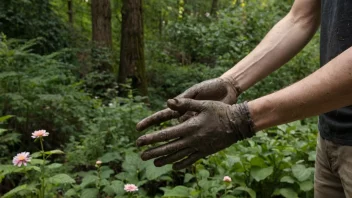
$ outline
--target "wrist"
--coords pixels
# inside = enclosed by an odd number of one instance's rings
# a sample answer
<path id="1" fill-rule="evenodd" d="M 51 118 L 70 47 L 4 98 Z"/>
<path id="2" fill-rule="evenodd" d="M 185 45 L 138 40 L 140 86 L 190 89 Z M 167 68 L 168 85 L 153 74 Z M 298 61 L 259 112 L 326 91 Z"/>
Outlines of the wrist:
<path id="1" fill-rule="evenodd" d="M 270 100 L 266 100 L 262 98 L 261 98 L 248 102 L 248 110 L 253 122 L 253 128 L 255 132 L 274 126 L 279 119 L 276 110 L 274 110 L 278 107 L 274 105 L 271 104 L 273 104 Z"/>
<path id="2" fill-rule="evenodd" d="M 237 97 L 243 92 L 243 91 L 236 80 L 233 78 L 229 76 L 227 76 L 223 75 L 218 78 L 220 79 L 229 85 L 235 92 Z"/>
<path id="3" fill-rule="evenodd" d="M 255 127 L 252 119 L 250 114 L 247 102 L 243 102 L 245 103 L 236 104 L 231 106 L 229 114 L 231 115 L 229 116 L 231 125 L 233 131 L 239 135 L 238 139 L 242 139 L 249 138 L 255 135 Z"/>

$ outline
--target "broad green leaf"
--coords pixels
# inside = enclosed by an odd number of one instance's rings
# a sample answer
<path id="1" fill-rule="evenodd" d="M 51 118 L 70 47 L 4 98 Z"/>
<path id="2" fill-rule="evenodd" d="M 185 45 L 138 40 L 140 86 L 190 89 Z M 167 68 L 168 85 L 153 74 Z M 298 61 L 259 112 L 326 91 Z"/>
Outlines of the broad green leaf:
<path id="1" fill-rule="evenodd" d="M 213 182 L 209 181 L 208 180 L 204 178 L 205 179 L 202 179 L 198 181 L 198 185 L 200 186 L 202 190 L 206 191 L 212 187 Z"/>
<path id="2" fill-rule="evenodd" d="M 46 166 L 48 169 L 54 169 L 62 167 L 62 164 L 58 163 L 53 163 Z"/>
<path id="3" fill-rule="evenodd" d="M 226 195 L 224 196 L 220 197 L 222 198 L 238 198 L 238 197 L 231 195 Z"/>
<path id="4" fill-rule="evenodd" d="M 145 168 L 146 164 L 146 162 L 142 161 L 142 160 L 138 154 L 133 152 L 126 152 L 125 157 L 125 159 L 122 164 L 122 168 L 127 172 L 137 172 L 141 171 Z"/>
<path id="5" fill-rule="evenodd" d="M 122 158 L 120 154 L 116 152 L 110 152 L 105 154 L 100 158 L 99 159 L 104 163 L 106 163 L 117 160 L 122 160 Z"/>
<path id="6" fill-rule="evenodd" d="M 250 160 L 251 165 L 253 166 L 262 167 L 266 167 L 265 161 L 260 157 L 258 156 L 255 157 Z"/>
<path id="7" fill-rule="evenodd" d="M 270 167 L 264 168 L 256 167 L 252 167 L 251 171 L 250 173 L 253 178 L 257 181 L 261 181 L 268 177 L 269 176 L 273 173 L 273 168 L 271 165 Z"/>
<path id="8" fill-rule="evenodd" d="M 199 171 L 198 174 L 199 175 L 201 179 L 208 179 L 208 178 L 210 175 L 209 171 L 208 171 L 204 169 L 203 169 Z"/>
<path id="9" fill-rule="evenodd" d="M 246 187 L 241 187 L 243 186 L 239 187 L 238 187 L 233 190 L 243 191 L 247 192 L 250 196 L 252 198 L 256 198 L 256 193 L 253 189 Z"/>
<path id="10" fill-rule="evenodd" d="M 111 185 L 106 187 L 107 192 L 108 190 L 118 196 L 121 195 L 123 195 L 125 193 L 124 188 L 124 184 L 123 182 L 118 180 L 115 180 L 111 182 Z"/>
<path id="11" fill-rule="evenodd" d="M 295 182 L 294 178 L 293 178 L 290 176 L 285 176 L 281 178 L 280 182 L 284 182 L 292 184 Z"/>
<path id="12" fill-rule="evenodd" d="M 80 183 L 81 188 L 83 188 L 89 185 L 94 183 L 95 184 L 98 180 L 99 178 L 95 175 L 86 175 L 83 179 L 81 185 Z"/>
<path id="13" fill-rule="evenodd" d="M 184 179 L 184 183 L 186 183 L 190 181 L 190 180 L 194 178 L 194 176 L 192 174 L 188 173 L 186 173 Z"/>
<path id="14" fill-rule="evenodd" d="M 25 170 L 24 171 L 30 170 L 34 170 L 38 172 L 42 172 L 41 171 L 40 167 L 36 166 L 29 165 L 26 167 L 21 167 Z"/>
<path id="15" fill-rule="evenodd" d="M 172 170 L 172 166 L 170 165 L 166 165 L 162 167 L 155 167 L 155 166 L 152 159 L 148 161 L 143 163 L 146 163 L 146 168 L 145 175 L 148 180 L 153 180 L 159 178 L 160 176 L 169 172 Z"/>
<path id="16" fill-rule="evenodd" d="M 6 133 L 7 129 L 1 129 L 0 127 L 0 137 L 5 131 Z"/>
<path id="17" fill-rule="evenodd" d="M 311 171 L 304 166 L 305 165 L 299 164 L 295 164 L 297 165 L 292 166 L 292 172 L 295 178 L 296 178 L 300 181 L 302 182 L 303 181 L 307 180 L 311 175 Z"/>
<path id="18" fill-rule="evenodd" d="M 82 192 L 81 197 L 84 198 L 97 198 L 98 196 L 99 190 L 95 188 L 85 188 L 87 189 L 83 189 Z"/>
<path id="19" fill-rule="evenodd" d="M 226 155 L 226 161 L 228 166 L 231 167 L 235 164 L 237 163 L 241 163 L 241 159 L 240 158 L 236 156 Z"/>
<path id="20" fill-rule="evenodd" d="M 42 156 L 42 152 L 40 151 L 41 152 L 36 152 L 31 154 L 30 156 L 33 158 L 37 158 L 41 156 Z"/>
<path id="21" fill-rule="evenodd" d="M 313 181 L 309 180 L 299 183 L 300 187 L 301 190 L 306 192 L 312 190 L 314 185 L 313 186 Z"/>
<path id="22" fill-rule="evenodd" d="M 309 155 L 308 160 L 311 161 L 315 161 L 316 159 L 316 151 L 311 151 L 307 154 Z"/>
<path id="23" fill-rule="evenodd" d="M 60 154 L 66 154 L 62 151 L 57 149 L 56 150 L 46 151 L 45 154 L 47 155 Z"/>
<path id="24" fill-rule="evenodd" d="M 125 181 L 129 183 L 133 183 L 135 184 L 139 182 L 141 180 L 138 177 L 138 172 L 121 172 L 114 176 L 118 179 L 122 181 Z"/>
<path id="25" fill-rule="evenodd" d="M 3 194 L 3 198 L 7 198 L 7 197 L 9 198 L 16 197 L 15 195 L 21 191 L 26 190 L 27 190 L 27 184 L 22 185 L 18 186 L 17 187 L 11 190 L 4 195 Z"/>
<path id="26" fill-rule="evenodd" d="M 171 189 L 162 188 L 162 189 L 164 192 L 163 198 L 164 197 L 184 197 L 186 198 L 190 196 L 190 191 L 192 191 L 188 188 L 184 186 L 177 186 Z"/>
<path id="27" fill-rule="evenodd" d="M 41 159 L 31 159 L 30 164 L 35 165 L 42 165 L 44 161 Z M 45 164 L 46 164 L 50 161 L 45 160 Z"/>
<path id="28" fill-rule="evenodd" d="M 8 115 L 0 117 L 0 123 L 6 121 L 6 120 L 11 118 L 15 116 L 13 115 Z"/>
<path id="29" fill-rule="evenodd" d="M 58 174 L 54 176 L 49 178 L 48 181 L 49 183 L 56 184 L 62 184 L 71 183 L 75 183 L 75 180 L 68 175 L 66 174 Z"/>
<path id="30" fill-rule="evenodd" d="M 105 169 L 107 170 L 102 170 L 101 174 L 101 178 L 104 179 L 106 179 L 110 177 L 110 175 L 114 173 L 115 172 L 111 169 Z"/>
<path id="31" fill-rule="evenodd" d="M 113 198 L 114 193 L 115 195 L 114 191 L 110 185 L 105 186 L 103 189 L 103 193 L 104 191 L 107 195 L 107 196 L 111 197 L 112 196 Z"/>
<path id="32" fill-rule="evenodd" d="M 279 189 L 276 189 L 273 194 L 274 195 L 281 195 L 286 198 L 298 198 L 298 195 L 293 189 L 289 188 L 283 188 Z"/>
<path id="33" fill-rule="evenodd" d="M 77 195 L 76 191 L 74 189 L 70 189 L 65 193 L 65 197 L 71 197 Z"/>

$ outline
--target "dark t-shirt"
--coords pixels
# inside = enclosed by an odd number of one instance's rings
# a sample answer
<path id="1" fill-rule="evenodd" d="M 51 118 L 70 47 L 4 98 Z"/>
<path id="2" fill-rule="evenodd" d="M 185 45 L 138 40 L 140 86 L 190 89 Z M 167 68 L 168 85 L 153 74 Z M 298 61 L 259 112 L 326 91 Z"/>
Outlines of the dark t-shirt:
<path id="1" fill-rule="evenodd" d="M 352 46 L 352 0 L 322 0 L 321 7 L 321 23 L 320 58 L 321 67 L 347 49 Z M 352 145 L 352 106 L 348 106 L 320 115 L 318 127 L 319 127 L 320 135 L 325 139 L 327 139 L 339 144 L 348 145 Z"/>

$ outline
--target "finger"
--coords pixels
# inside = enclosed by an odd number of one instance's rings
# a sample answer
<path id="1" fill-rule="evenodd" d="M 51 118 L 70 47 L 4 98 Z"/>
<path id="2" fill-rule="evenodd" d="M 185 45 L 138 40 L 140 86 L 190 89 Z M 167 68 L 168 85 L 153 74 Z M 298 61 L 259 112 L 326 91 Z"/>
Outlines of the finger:
<path id="1" fill-rule="evenodd" d="M 204 108 L 204 104 L 203 106 L 204 101 L 201 101 L 189 99 L 182 98 L 184 99 L 169 99 L 167 102 L 168 107 L 173 110 L 181 112 L 193 111 L 198 112 L 202 111 Z"/>
<path id="2" fill-rule="evenodd" d="M 194 112 L 189 112 L 191 111 L 187 112 L 183 115 L 178 118 L 178 120 L 180 123 L 184 122 L 192 117 L 196 115 L 196 113 Z"/>
<path id="3" fill-rule="evenodd" d="M 163 156 L 172 154 L 177 152 L 189 146 L 190 140 L 188 139 L 179 139 L 162 145 L 154 148 L 149 149 L 146 151 L 142 153 L 141 157 L 143 160 L 147 160 Z"/>
<path id="4" fill-rule="evenodd" d="M 183 149 L 175 153 L 162 157 L 159 158 L 154 161 L 155 166 L 158 167 L 164 166 L 164 165 L 173 163 L 174 162 L 178 161 L 193 153 L 194 151 L 194 149 L 192 148 L 185 148 L 187 149 Z"/>
<path id="5" fill-rule="evenodd" d="M 181 94 L 174 98 L 189 98 L 193 99 L 196 98 L 196 97 L 199 93 L 198 89 L 199 89 L 197 85 L 192 86 L 191 88 L 189 88 Z"/>
<path id="6" fill-rule="evenodd" d="M 137 144 L 137 146 L 141 146 L 155 143 L 160 142 L 166 141 L 178 138 L 182 136 L 195 130 L 196 125 L 187 123 L 186 122 L 172 127 L 167 128 L 151 134 L 147 134 L 142 136 L 138 138 L 136 142 Z"/>
<path id="7" fill-rule="evenodd" d="M 136 129 L 139 131 L 141 131 L 149 127 L 150 126 L 164 122 L 174 118 L 178 118 L 180 116 L 179 112 L 171 110 L 171 109 L 168 108 L 161 111 L 157 112 L 150 116 L 144 119 L 137 124 Z"/>
<path id="8" fill-rule="evenodd" d="M 201 158 L 205 156 L 205 155 L 198 152 L 191 154 L 189 157 L 181 161 L 174 164 L 173 167 L 174 170 L 179 170 L 191 165 L 197 161 Z"/>

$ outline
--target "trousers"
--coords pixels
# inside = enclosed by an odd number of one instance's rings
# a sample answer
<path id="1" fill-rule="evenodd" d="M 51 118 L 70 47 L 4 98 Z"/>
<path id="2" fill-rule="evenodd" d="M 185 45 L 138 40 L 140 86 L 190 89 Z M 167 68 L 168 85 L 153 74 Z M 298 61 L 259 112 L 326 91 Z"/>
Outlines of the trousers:
<path id="1" fill-rule="evenodd" d="M 319 136 L 316 151 L 317 151 L 316 158 L 315 167 L 314 190 L 314 198 L 352 198 L 352 146 L 339 145 L 323 138 Z"/>

